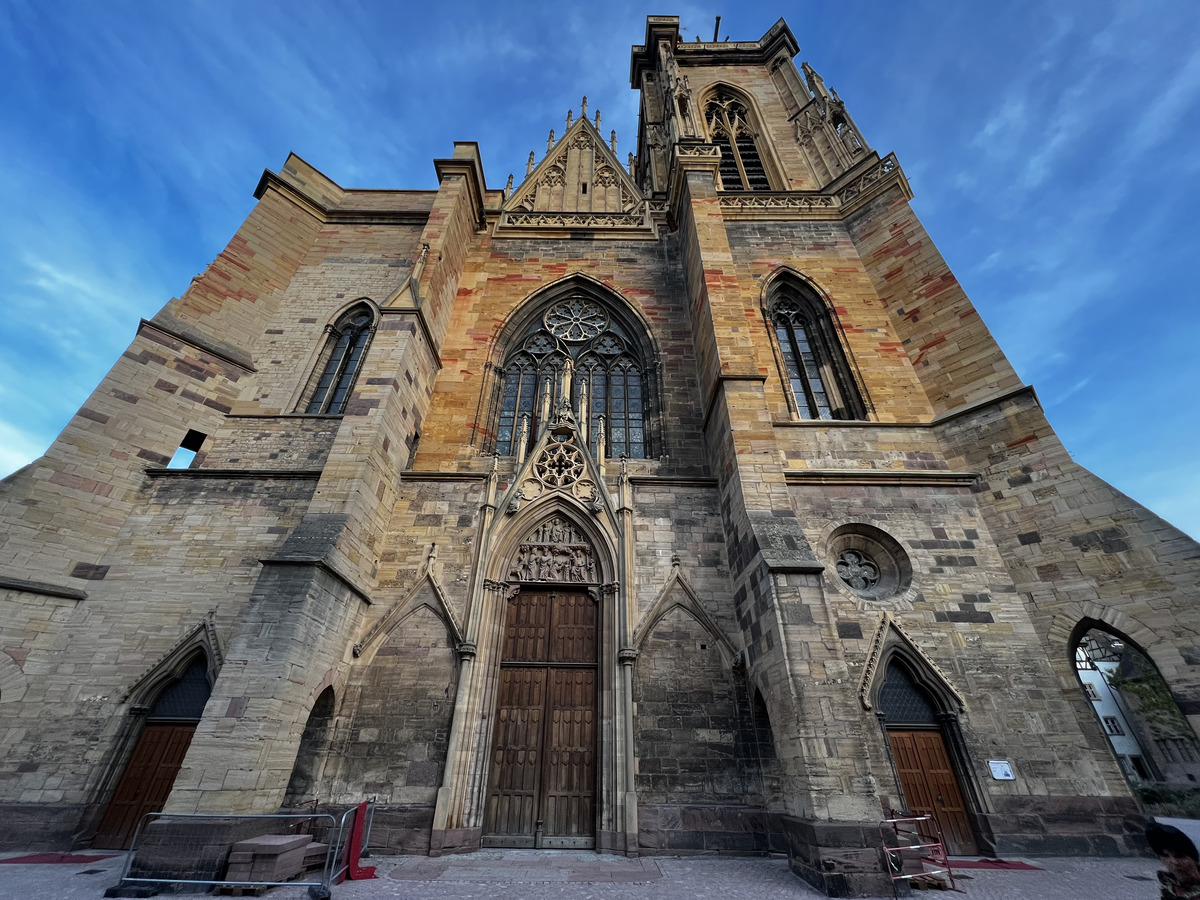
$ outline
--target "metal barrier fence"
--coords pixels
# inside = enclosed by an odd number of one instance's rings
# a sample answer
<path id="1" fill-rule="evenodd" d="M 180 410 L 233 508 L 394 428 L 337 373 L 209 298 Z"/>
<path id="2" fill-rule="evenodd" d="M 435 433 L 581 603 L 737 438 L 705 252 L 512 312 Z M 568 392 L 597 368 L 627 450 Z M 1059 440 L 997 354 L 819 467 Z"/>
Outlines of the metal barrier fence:
<path id="1" fill-rule="evenodd" d="M 373 798 L 364 805 L 349 808 L 338 819 L 331 813 L 232 815 L 147 813 L 138 824 L 120 881 L 106 896 L 141 895 L 145 895 L 133 889 L 156 886 L 183 885 L 236 888 L 262 888 L 285 885 L 306 886 L 313 900 L 330 900 L 332 885 L 340 883 L 361 855 L 366 856 L 375 803 Z M 287 880 L 271 880 L 272 874 L 248 860 L 231 860 L 231 852 L 235 844 L 260 838 L 267 839 L 262 843 L 289 847 L 289 867 L 299 860 L 301 876 Z M 365 813 L 360 849 L 352 846 L 351 838 L 360 809 Z M 310 835 L 310 842 L 277 839 Z"/>

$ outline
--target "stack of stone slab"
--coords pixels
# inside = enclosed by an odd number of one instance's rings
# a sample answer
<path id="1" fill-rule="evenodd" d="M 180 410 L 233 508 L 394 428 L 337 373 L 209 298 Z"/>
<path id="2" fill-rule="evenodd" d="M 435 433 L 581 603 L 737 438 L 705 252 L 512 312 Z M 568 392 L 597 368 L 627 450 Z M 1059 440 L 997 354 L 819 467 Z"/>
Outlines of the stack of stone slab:
<path id="1" fill-rule="evenodd" d="M 233 844 L 229 856 L 225 880 L 233 882 L 281 882 L 289 880 L 302 872 L 311 865 L 324 863 L 327 845 L 314 842 L 311 835 L 262 835 Z"/>

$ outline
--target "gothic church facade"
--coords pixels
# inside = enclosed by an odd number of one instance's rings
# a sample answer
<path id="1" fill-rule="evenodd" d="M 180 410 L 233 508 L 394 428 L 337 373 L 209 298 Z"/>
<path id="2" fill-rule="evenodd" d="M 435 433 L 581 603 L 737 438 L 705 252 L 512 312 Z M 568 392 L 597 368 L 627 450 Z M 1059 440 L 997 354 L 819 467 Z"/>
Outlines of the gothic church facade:
<path id="1" fill-rule="evenodd" d="M 898 160 L 874 151 L 835 92 L 805 63 L 782 20 L 757 41 L 681 43 L 675 17 L 651 17 L 631 59 L 631 85 L 641 96 L 636 152 L 621 160 L 585 105 L 516 186 L 488 187 L 475 143 L 436 161 L 437 190 L 345 189 L 295 156 L 260 180 L 252 213 L 213 264 L 149 321 L 47 453 L 0 485 L 0 812 L 3 847 L 122 846 L 146 809 L 258 814 L 309 801 L 334 809 L 376 795 L 375 846 L 433 855 L 488 847 L 587 847 L 620 854 L 786 851 L 796 874 L 834 895 L 881 890 L 878 821 L 892 810 L 933 811 L 957 852 L 1138 853 L 1142 813 L 1075 673 L 1075 646 L 1096 628 L 1143 650 L 1193 723 L 1200 712 L 1200 547 L 1072 461 L 917 220 Z"/>

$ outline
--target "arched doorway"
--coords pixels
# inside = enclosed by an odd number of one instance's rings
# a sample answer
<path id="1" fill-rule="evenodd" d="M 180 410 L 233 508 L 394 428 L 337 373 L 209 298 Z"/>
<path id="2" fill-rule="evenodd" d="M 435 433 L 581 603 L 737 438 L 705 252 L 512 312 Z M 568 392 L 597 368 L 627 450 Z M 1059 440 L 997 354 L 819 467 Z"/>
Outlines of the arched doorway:
<path id="1" fill-rule="evenodd" d="M 526 585 L 508 600 L 482 844 L 493 847 L 594 847 L 596 808 L 598 609 L 595 591 L 567 585 Z"/>
<path id="2" fill-rule="evenodd" d="M 1179 708 L 1167 684 L 1150 658 L 1126 637 L 1084 621 L 1077 630 L 1073 649 L 1075 668 L 1085 697 L 1091 706 L 1127 780 L 1136 788 L 1148 788 L 1155 784 L 1177 788 L 1195 789 L 1200 778 L 1200 744 L 1190 724 Z"/>
<path id="3" fill-rule="evenodd" d="M 553 516 L 532 530 L 521 544 L 511 571 L 515 581 L 508 593 L 504 616 L 482 838 L 484 847 L 595 847 L 597 813 L 600 611 L 595 580 L 596 568 L 590 541 L 565 517 Z"/>
<path id="4" fill-rule="evenodd" d="M 884 722 L 900 787 L 907 810 L 916 815 L 931 815 L 938 822 L 950 853 L 964 855 L 977 853 L 977 847 L 966 804 L 948 751 L 935 701 L 916 681 L 906 665 L 894 658 L 887 666 L 885 680 L 879 694 L 879 709 Z"/>
<path id="5" fill-rule="evenodd" d="M 285 794 L 284 806 L 294 806 L 302 802 L 317 800 L 316 787 L 320 780 L 320 771 L 332 726 L 335 701 L 333 686 L 328 686 L 319 695 L 311 711 L 302 734 L 298 752 Z"/>
<path id="6" fill-rule="evenodd" d="M 146 722 L 91 844 L 94 848 L 127 849 L 140 819 L 147 813 L 160 811 L 167 800 L 211 691 L 205 657 L 197 656 L 180 675 L 160 692 L 147 713 Z"/>

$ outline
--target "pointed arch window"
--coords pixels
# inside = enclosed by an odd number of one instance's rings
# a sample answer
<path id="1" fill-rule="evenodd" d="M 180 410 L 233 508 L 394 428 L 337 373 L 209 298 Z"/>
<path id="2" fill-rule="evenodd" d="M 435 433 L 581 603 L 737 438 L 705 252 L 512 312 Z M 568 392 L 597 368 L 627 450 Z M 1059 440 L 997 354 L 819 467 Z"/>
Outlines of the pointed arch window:
<path id="1" fill-rule="evenodd" d="M 310 414 L 342 414 L 361 369 L 374 328 L 375 321 L 373 311 L 364 305 L 350 310 L 328 329 L 329 337 L 303 405 L 304 412 Z"/>
<path id="2" fill-rule="evenodd" d="M 723 91 L 718 91 L 706 101 L 704 114 L 711 141 L 721 149 L 720 172 L 723 190 L 770 190 L 771 186 L 750 123 L 746 106 L 742 101 Z"/>
<path id="3" fill-rule="evenodd" d="M 645 458 L 647 454 L 646 365 L 631 334 L 602 305 L 587 297 L 576 295 L 553 304 L 522 333 L 502 365 L 502 379 L 497 426 L 497 453 L 514 456 L 533 445 L 542 426 L 565 392 L 589 447 L 611 457 Z"/>
<path id="4" fill-rule="evenodd" d="M 865 419 L 865 409 L 855 385 L 831 319 L 823 304 L 808 293 L 785 284 L 773 295 L 769 310 L 769 317 L 776 338 L 794 412 L 800 419 Z"/>

